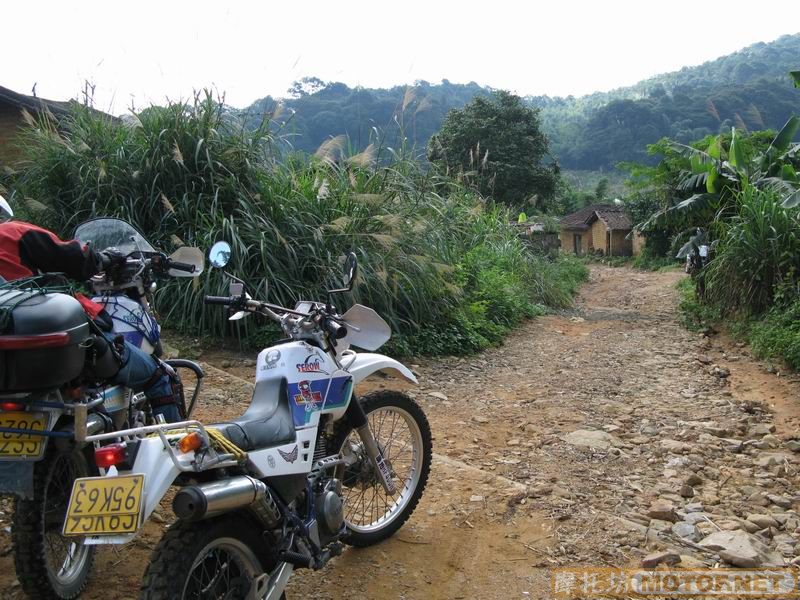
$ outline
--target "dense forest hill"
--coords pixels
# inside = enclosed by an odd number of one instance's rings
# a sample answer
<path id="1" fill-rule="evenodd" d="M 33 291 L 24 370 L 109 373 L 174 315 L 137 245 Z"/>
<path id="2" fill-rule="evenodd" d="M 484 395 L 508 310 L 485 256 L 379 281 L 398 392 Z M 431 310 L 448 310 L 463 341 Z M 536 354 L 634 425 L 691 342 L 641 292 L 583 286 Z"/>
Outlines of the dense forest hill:
<path id="1" fill-rule="evenodd" d="M 256 128 L 266 114 L 275 114 L 277 122 L 284 123 L 281 131 L 296 149 L 313 152 L 326 140 L 333 136 L 346 135 L 353 151 L 360 151 L 370 144 L 396 147 L 404 136 L 408 144 L 423 153 L 430 137 L 439 130 L 446 115 L 452 108 L 461 108 L 478 94 L 489 94 L 491 90 L 476 83 L 454 84 L 444 79 L 439 85 L 417 80 L 413 86 L 398 86 L 388 89 L 351 88 L 342 83 L 334 82 L 326 83 L 316 78 L 306 78 L 294 84 L 289 91 L 289 97 L 280 99 L 267 97 L 257 101 L 241 112 L 247 123 Z"/>
<path id="2" fill-rule="evenodd" d="M 800 90 L 793 88 L 788 72 L 800 68 L 800 34 L 784 36 L 770 43 L 757 43 L 736 52 L 694 67 L 685 67 L 679 71 L 656 76 L 632 86 L 576 98 L 527 97 L 531 103 L 540 108 L 544 128 L 551 140 L 551 150 L 564 167 L 576 169 L 607 169 L 622 161 L 647 162 L 646 145 L 666 136 L 681 142 L 688 142 L 735 127 L 744 130 L 778 129 L 800 108 Z"/>
<path id="3" fill-rule="evenodd" d="M 784 36 L 770 43 L 758 43 L 721 58 L 675 72 L 655 76 L 631 86 L 580 97 L 530 96 L 525 100 L 540 109 L 543 128 L 551 139 L 551 153 L 567 169 L 612 170 L 617 163 L 627 161 L 647 162 L 646 146 L 664 136 L 686 142 L 735 127 L 745 130 L 779 128 L 800 106 L 800 90 L 792 87 L 787 72 L 800 68 L 800 34 Z M 263 98 L 240 112 L 255 127 L 266 113 L 276 113 L 295 148 L 312 152 L 331 136 L 346 135 L 353 151 L 359 151 L 371 143 L 398 146 L 401 128 L 409 144 L 423 151 L 430 136 L 439 129 L 446 114 L 451 108 L 460 108 L 478 94 L 489 94 L 492 90 L 474 83 L 456 84 L 443 80 L 439 85 L 419 80 L 412 86 L 399 86 L 389 89 L 352 88 L 342 83 L 306 78 L 294 84 L 285 99 Z"/>

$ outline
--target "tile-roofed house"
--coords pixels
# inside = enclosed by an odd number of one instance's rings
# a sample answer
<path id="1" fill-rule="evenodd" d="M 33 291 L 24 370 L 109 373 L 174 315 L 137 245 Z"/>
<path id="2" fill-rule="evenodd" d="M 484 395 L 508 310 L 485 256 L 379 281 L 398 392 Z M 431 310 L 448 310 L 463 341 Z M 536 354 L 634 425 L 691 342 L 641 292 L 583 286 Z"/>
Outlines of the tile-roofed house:
<path id="1" fill-rule="evenodd" d="M 629 216 L 623 207 L 612 204 L 596 204 L 584 208 L 574 213 L 567 215 L 560 220 L 561 230 L 560 237 L 562 250 L 580 255 L 598 253 L 608 256 L 630 256 L 633 252 L 633 246 L 630 235 L 632 226 Z"/>

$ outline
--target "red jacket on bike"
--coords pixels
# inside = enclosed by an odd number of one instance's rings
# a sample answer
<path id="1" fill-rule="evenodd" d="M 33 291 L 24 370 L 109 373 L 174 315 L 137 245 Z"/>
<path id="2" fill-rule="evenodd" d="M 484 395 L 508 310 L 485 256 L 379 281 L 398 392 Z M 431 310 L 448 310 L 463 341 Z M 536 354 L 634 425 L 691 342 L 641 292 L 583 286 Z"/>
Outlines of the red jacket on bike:
<path id="1" fill-rule="evenodd" d="M 73 280 L 85 281 L 100 271 L 100 262 L 96 253 L 76 240 L 64 242 L 53 233 L 40 227 L 21 221 L 0 222 L 0 276 L 10 281 L 43 273 L 63 273 Z M 81 303 L 88 315 L 93 319 L 103 310 L 102 306 L 90 300 L 81 294 L 74 295 Z"/>

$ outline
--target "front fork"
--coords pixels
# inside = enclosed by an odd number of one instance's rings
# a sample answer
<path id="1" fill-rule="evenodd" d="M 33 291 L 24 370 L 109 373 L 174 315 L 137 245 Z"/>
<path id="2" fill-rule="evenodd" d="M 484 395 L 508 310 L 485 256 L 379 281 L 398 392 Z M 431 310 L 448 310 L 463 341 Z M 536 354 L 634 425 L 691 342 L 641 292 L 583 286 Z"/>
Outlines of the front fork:
<path id="1" fill-rule="evenodd" d="M 357 398 L 353 398 L 349 404 L 346 412 L 346 416 L 350 425 L 356 430 L 362 442 L 363 446 L 377 473 L 380 481 L 384 489 L 389 496 L 395 495 L 397 490 L 392 480 L 391 471 L 381 451 L 369 426 L 369 423 L 363 408 Z"/>

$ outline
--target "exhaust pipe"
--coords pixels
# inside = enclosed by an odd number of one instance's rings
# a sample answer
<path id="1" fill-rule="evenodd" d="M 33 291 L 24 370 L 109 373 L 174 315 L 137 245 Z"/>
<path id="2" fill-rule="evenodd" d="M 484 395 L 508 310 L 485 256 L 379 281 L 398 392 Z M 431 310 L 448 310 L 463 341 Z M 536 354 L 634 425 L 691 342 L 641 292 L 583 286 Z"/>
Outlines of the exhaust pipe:
<path id="1" fill-rule="evenodd" d="M 177 492 L 173 501 L 173 511 L 179 519 L 190 521 L 196 521 L 251 506 L 269 527 L 280 519 L 280 514 L 266 485 L 253 477 L 245 476 L 238 476 L 228 479 L 184 487 Z"/>

